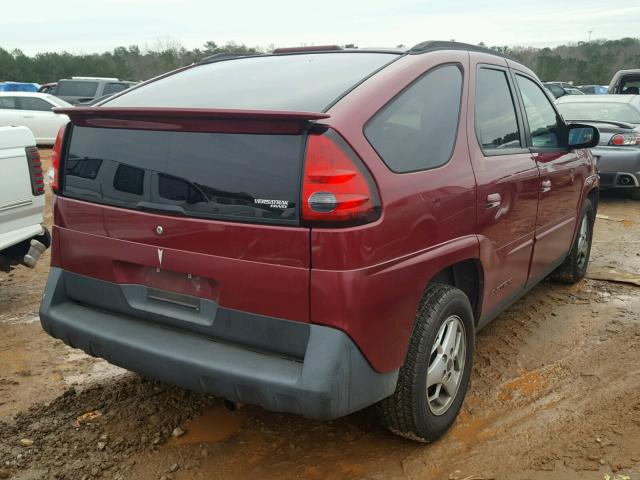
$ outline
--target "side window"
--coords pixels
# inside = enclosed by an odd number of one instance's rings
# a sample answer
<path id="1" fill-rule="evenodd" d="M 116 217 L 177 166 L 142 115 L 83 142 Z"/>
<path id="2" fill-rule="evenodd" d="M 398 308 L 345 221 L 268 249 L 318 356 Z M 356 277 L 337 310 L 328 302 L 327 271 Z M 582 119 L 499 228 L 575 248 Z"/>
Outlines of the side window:
<path id="1" fill-rule="evenodd" d="M 50 111 L 54 106 L 48 102 L 42 99 L 33 97 L 19 97 L 18 99 L 21 110 L 42 111 Z"/>
<path id="2" fill-rule="evenodd" d="M 554 96 L 557 98 L 564 95 L 566 93 L 563 88 L 556 85 L 549 85 L 549 87 L 548 87 Z"/>
<path id="3" fill-rule="evenodd" d="M 13 97 L 4 96 L 0 97 L 0 109 L 18 109 L 17 103 L 16 101 L 16 97 Z"/>
<path id="4" fill-rule="evenodd" d="M 529 78 L 520 75 L 516 75 L 518 86 L 520 90 L 524 105 L 533 147 L 556 147 L 560 146 L 560 142 L 559 127 L 557 115 L 548 98 L 537 84 Z"/>
<path id="5" fill-rule="evenodd" d="M 476 133 L 483 150 L 520 148 L 522 147 L 520 134 L 518 126 L 513 96 L 510 89 L 505 71 L 487 68 L 480 68 L 477 75 L 475 115 Z"/>
<path id="6" fill-rule="evenodd" d="M 106 95 L 116 93 L 125 90 L 127 87 L 127 85 L 122 83 L 107 83 L 104 87 L 102 94 L 102 95 Z"/>
<path id="7" fill-rule="evenodd" d="M 459 66 L 451 65 L 442 66 L 428 72 L 407 88 L 384 107 L 367 123 L 364 130 L 365 136 L 389 168 L 396 173 L 402 173 L 438 167 L 448 162 L 451 157 L 456 138 L 460 113 L 463 75 Z"/>

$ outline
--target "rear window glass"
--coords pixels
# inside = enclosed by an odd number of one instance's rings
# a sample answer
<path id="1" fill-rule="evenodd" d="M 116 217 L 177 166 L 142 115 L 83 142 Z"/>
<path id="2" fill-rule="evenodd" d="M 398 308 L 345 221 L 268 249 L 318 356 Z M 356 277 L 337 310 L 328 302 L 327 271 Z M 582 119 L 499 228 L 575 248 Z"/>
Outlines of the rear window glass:
<path id="1" fill-rule="evenodd" d="M 127 89 L 129 86 L 128 84 L 120 83 L 107 83 L 104 87 L 102 94 L 105 95 L 116 93 Z"/>
<path id="2" fill-rule="evenodd" d="M 98 82 L 86 81 L 60 81 L 56 88 L 56 95 L 86 97 L 93 97 L 96 93 L 98 85 Z"/>
<path id="3" fill-rule="evenodd" d="M 384 53 L 363 53 L 331 53 L 270 56 L 228 60 L 194 67 L 130 91 L 106 103 L 106 107 L 151 107 L 158 106 L 180 108 L 212 108 L 311 111 L 323 111 L 335 100 L 360 81 L 393 60 L 398 58 L 398 54 Z"/>
<path id="4" fill-rule="evenodd" d="M 438 167 L 446 163 L 452 154 L 458 127 L 462 90 L 462 72 L 457 65 L 445 65 L 430 71 L 404 91 L 377 113 L 365 128 L 365 135 L 385 163 L 395 172 L 401 173 Z"/>
<path id="5" fill-rule="evenodd" d="M 68 155 L 64 162 L 63 195 L 70 197 L 109 205 L 175 215 L 266 223 L 297 224 L 301 168 L 301 135 L 276 135 L 170 132 L 79 127 L 74 126 L 72 133 Z"/>

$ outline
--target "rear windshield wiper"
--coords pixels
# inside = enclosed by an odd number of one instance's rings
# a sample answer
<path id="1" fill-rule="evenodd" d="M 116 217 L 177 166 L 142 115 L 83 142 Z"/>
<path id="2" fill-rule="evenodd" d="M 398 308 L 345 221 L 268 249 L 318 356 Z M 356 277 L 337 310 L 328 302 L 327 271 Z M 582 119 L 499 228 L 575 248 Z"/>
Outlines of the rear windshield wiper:
<path id="1" fill-rule="evenodd" d="M 153 211 L 178 215 L 186 216 L 188 214 L 183 207 L 179 205 L 165 204 L 151 202 L 141 201 L 135 204 L 135 208 L 137 209 L 154 212 Z"/>

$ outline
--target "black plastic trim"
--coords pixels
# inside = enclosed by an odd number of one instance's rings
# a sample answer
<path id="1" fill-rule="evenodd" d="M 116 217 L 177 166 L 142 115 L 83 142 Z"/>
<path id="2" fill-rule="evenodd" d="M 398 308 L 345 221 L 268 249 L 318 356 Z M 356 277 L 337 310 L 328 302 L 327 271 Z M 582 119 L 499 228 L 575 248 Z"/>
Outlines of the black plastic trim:
<path id="1" fill-rule="evenodd" d="M 520 63 L 517 59 L 492 49 L 462 42 L 448 41 L 428 40 L 417 44 L 407 51 L 411 54 L 422 54 L 436 51 L 447 50 L 452 50 L 476 52 L 488 54 L 507 59 Z"/>
<path id="2" fill-rule="evenodd" d="M 308 323 L 287 320 L 221 307 L 214 301 L 203 298 L 173 293 L 137 284 L 117 284 L 62 270 L 61 281 L 65 284 L 67 300 L 118 315 L 124 315 L 143 321 L 149 321 L 164 327 L 199 335 L 215 340 L 240 344 L 244 347 L 301 360 L 304 356 L 309 338 L 310 327 Z M 180 301 L 173 303 L 157 300 L 161 297 Z"/>

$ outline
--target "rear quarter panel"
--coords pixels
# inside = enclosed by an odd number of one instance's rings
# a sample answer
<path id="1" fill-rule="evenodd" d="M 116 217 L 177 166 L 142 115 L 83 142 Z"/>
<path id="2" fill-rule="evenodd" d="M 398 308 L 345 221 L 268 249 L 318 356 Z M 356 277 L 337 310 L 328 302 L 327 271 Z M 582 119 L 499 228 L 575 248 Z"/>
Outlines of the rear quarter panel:
<path id="1" fill-rule="evenodd" d="M 469 159 L 465 110 L 468 88 L 468 52 L 449 51 L 405 56 L 372 77 L 329 110 L 332 117 L 324 122 L 340 133 L 360 156 L 372 173 L 379 190 L 383 208 L 382 217 L 373 224 L 347 229 L 311 229 L 311 273 L 310 296 L 312 322 L 336 327 L 348 333 L 356 342 L 376 370 L 383 372 L 399 368 L 403 362 L 420 298 L 430 279 L 444 267 L 465 259 L 478 257 L 478 244 L 475 234 L 475 181 Z M 460 63 L 464 72 L 462 106 L 456 143 L 452 157 L 444 166 L 429 170 L 400 174 L 393 173 L 379 157 L 363 133 L 363 127 L 372 116 L 398 93 L 423 73 L 443 63 Z"/>

